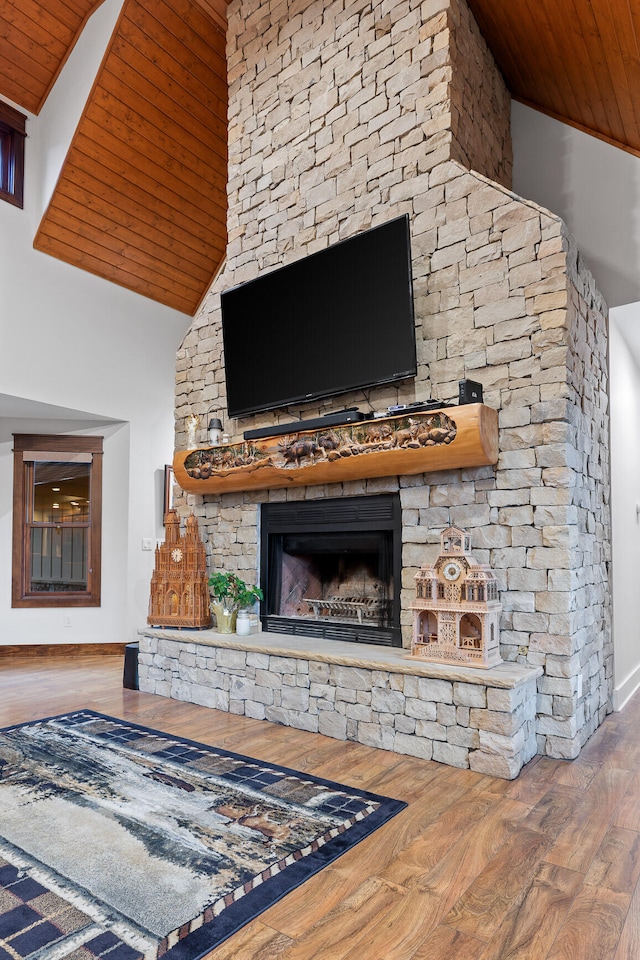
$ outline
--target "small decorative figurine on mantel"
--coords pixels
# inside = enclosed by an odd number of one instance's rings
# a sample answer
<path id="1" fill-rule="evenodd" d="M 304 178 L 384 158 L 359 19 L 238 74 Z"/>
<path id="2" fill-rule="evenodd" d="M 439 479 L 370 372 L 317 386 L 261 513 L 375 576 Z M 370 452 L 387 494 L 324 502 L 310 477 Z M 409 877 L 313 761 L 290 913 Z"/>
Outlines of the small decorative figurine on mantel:
<path id="1" fill-rule="evenodd" d="M 211 615 L 205 547 L 200 538 L 196 518 L 192 515 L 187 518 L 184 536 L 180 532 L 180 520 L 176 511 L 172 509 L 165 516 L 166 541 L 156 547 L 155 566 L 151 582 L 148 624 L 153 626 L 203 629 L 211 626 Z"/>
<path id="2" fill-rule="evenodd" d="M 470 554 L 470 535 L 465 531 L 451 526 L 441 533 L 441 552 L 435 563 L 423 565 L 416 575 L 416 600 L 410 607 L 415 611 L 411 654 L 412 658 L 444 663 L 490 668 L 501 662 L 499 650 L 499 621 L 501 609 L 495 575 L 487 565 L 477 563 Z"/>

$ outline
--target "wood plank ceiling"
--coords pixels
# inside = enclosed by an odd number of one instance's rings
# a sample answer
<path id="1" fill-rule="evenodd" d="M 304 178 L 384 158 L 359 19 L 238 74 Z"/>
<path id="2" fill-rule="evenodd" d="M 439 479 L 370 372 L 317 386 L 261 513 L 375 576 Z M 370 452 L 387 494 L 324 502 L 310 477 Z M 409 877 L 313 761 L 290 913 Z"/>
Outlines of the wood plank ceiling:
<path id="1" fill-rule="evenodd" d="M 224 257 L 226 245 L 226 135 L 227 131 L 226 38 L 226 4 L 221 0 L 126 0 L 34 242 L 35 248 L 183 312 L 193 315 Z M 48 90 L 43 71 L 40 86 L 32 90 L 28 107 L 15 82 L 11 88 L 0 76 L 0 92 L 33 112 Z M 95 7 L 85 0 L 27 0 L 60 15 L 65 5 Z M 22 0 L 9 0 L 8 12 L 17 29 Z M 67 49 L 56 46 L 59 70 L 76 38 L 70 36 Z M 14 76 L 40 72 L 25 66 L 11 68 Z M 29 32 L 32 23 L 22 14 L 20 30 Z M 53 76 L 57 71 L 50 57 L 41 52 Z M 4 33 L 4 5 L 0 17 L 0 34 Z"/>
<path id="2" fill-rule="evenodd" d="M 227 105 L 225 35 L 192 0 L 125 0 L 122 12 L 34 242 L 36 248 L 183 312 L 194 314 L 224 256 L 226 244 L 226 113 Z"/>
<path id="3" fill-rule="evenodd" d="M 0 12 L 0 94 L 32 113 L 38 114 L 57 77 L 91 13 L 101 4 L 102 0 L 3 0 Z"/>
<path id="4" fill-rule="evenodd" d="M 195 312 L 224 256 L 226 241 L 226 0 L 124 0 L 121 14 L 35 242 L 37 248 L 186 313 Z M 639 0 L 467 0 L 514 96 L 519 100 L 640 156 L 640 19 Z M 37 115 L 86 20 L 102 0 L 2 0 L 0 7 L 0 94 Z"/>
<path id="5" fill-rule="evenodd" d="M 467 1 L 514 97 L 529 105 L 627 151 L 640 156 L 640 0 L 478 0 Z"/>

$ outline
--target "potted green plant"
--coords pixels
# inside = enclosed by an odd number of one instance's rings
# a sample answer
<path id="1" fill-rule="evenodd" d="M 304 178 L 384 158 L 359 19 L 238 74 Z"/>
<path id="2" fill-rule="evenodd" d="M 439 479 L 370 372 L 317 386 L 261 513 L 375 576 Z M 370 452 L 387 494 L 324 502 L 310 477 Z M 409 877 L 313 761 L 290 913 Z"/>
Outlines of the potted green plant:
<path id="1" fill-rule="evenodd" d="M 245 611 L 257 601 L 263 599 L 262 590 L 256 586 L 249 586 L 236 573 L 225 571 L 217 571 L 210 576 L 208 581 L 212 600 L 212 610 L 216 617 L 218 631 L 222 633 L 233 633 L 236 628 L 236 620 L 238 611 Z M 248 619 L 247 624 L 242 632 L 248 633 Z"/>

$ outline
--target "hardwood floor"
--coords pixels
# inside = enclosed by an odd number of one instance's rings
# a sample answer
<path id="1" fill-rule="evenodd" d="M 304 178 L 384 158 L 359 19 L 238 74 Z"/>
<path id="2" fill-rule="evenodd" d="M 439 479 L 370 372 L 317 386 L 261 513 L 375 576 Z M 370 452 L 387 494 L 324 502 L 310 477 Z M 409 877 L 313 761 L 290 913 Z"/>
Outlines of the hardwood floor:
<path id="1" fill-rule="evenodd" d="M 640 694 L 620 713 L 609 716 L 574 763 L 537 758 L 511 782 L 203 708 L 122 688 L 122 657 L 78 655 L 71 657 L 27 658 L 0 653 L 0 726 L 85 707 L 409 801 L 407 810 L 252 922 L 211 954 L 212 960 L 551 960 L 639 960 L 640 949 Z"/>

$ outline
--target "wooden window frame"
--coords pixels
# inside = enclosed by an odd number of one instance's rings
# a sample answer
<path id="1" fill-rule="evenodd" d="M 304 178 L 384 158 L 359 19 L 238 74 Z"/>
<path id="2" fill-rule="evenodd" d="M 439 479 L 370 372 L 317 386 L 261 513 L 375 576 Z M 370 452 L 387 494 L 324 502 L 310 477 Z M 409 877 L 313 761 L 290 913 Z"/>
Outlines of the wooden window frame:
<path id="1" fill-rule="evenodd" d="M 14 434 L 13 539 L 12 564 L 12 608 L 71 607 L 98 607 L 101 602 L 101 554 L 103 437 L 85 436 Z M 27 538 L 29 534 L 27 500 L 30 491 L 28 482 L 30 474 L 28 464 L 35 461 L 25 460 L 24 453 L 31 451 L 51 453 L 51 460 L 56 461 L 56 454 L 91 454 L 89 546 L 87 591 L 51 593 L 35 593 L 29 590 L 30 577 L 28 568 L 29 552 Z"/>
<path id="2" fill-rule="evenodd" d="M 26 129 L 26 116 L 0 100 L 0 179 L 0 198 L 22 209 L 24 197 L 24 160 Z"/>

